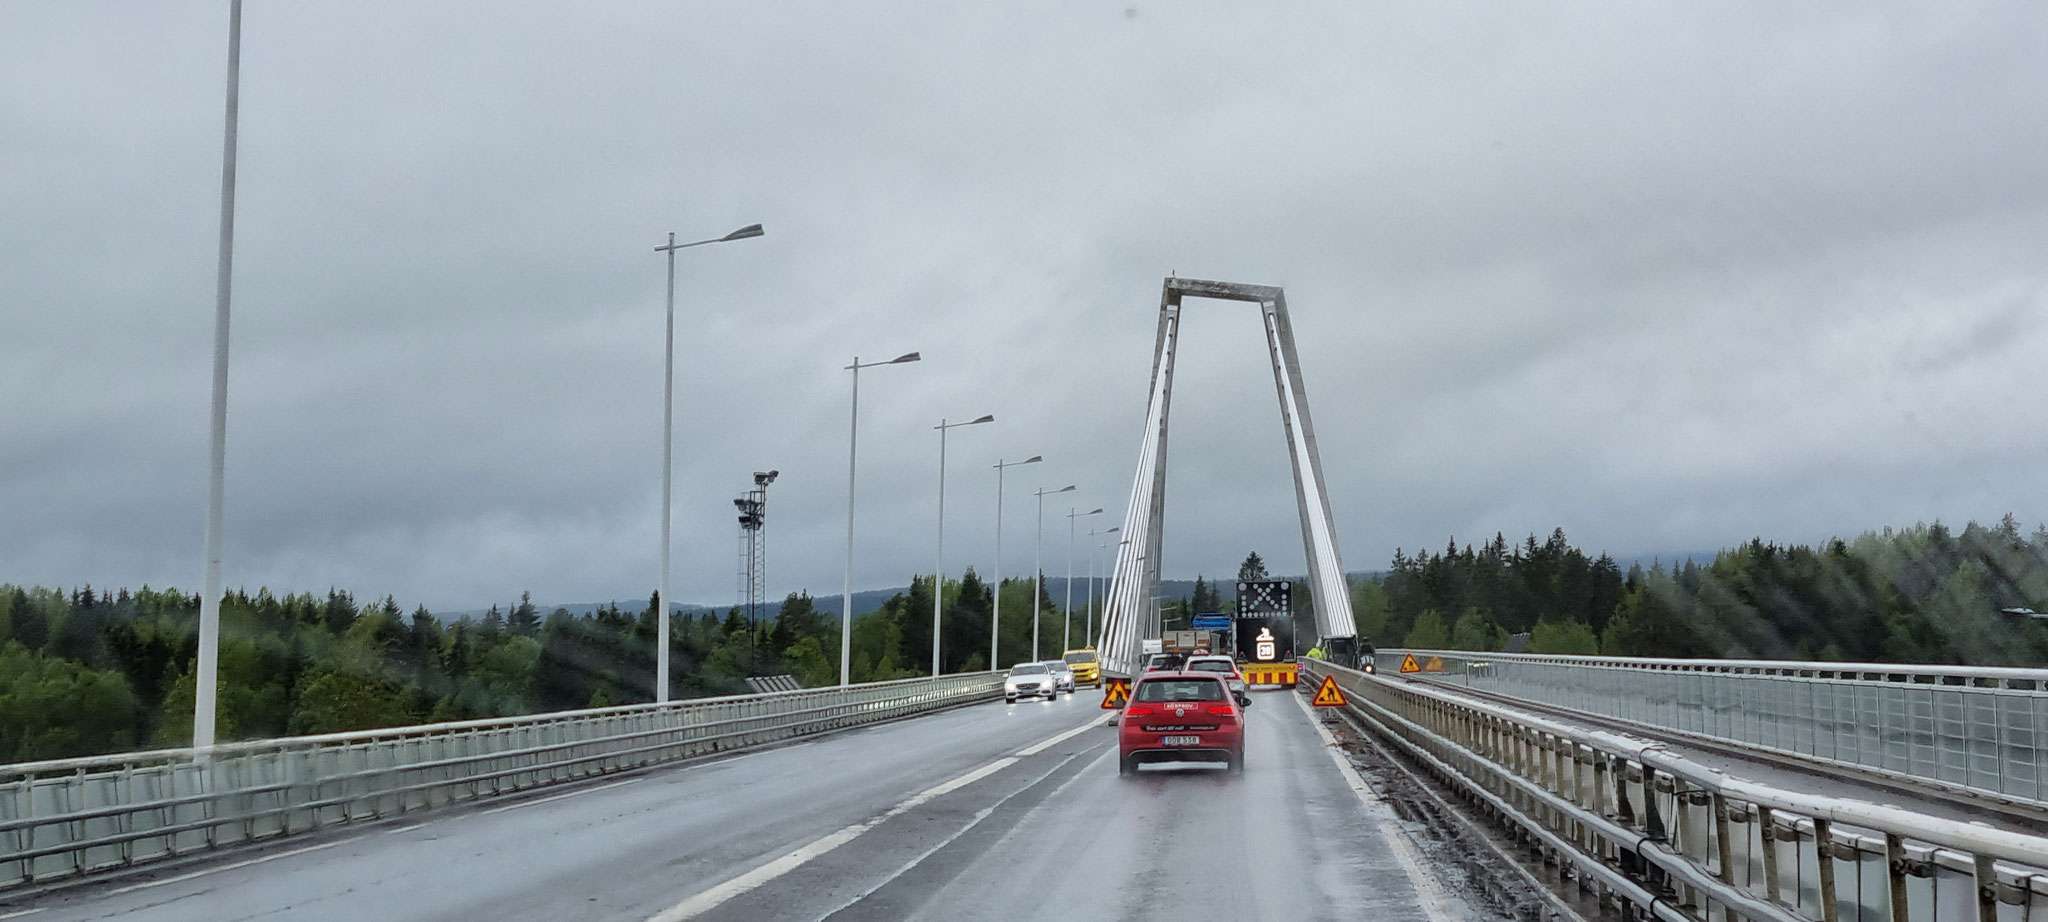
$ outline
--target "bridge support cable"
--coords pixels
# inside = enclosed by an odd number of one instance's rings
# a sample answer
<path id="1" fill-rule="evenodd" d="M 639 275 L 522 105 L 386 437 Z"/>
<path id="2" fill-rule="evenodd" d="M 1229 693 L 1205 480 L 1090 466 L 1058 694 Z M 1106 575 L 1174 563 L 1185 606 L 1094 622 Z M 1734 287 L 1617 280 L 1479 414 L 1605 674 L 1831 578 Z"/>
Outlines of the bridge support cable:
<path id="1" fill-rule="evenodd" d="M 1160 628 L 1159 587 L 1161 578 L 1167 454 L 1172 381 L 1183 297 L 1250 302 L 1260 306 L 1294 481 L 1318 636 L 1324 638 L 1355 636 L 1347 582 L 1341 560 L 1299 362 L 1282 288 L 1168 277 L 1163 286 L 1146 425 L 1105 606 L 1101 656 L 1106 671 L 1130 675 L 1138 666 L 1142 638 L 1158 635 Z"/>

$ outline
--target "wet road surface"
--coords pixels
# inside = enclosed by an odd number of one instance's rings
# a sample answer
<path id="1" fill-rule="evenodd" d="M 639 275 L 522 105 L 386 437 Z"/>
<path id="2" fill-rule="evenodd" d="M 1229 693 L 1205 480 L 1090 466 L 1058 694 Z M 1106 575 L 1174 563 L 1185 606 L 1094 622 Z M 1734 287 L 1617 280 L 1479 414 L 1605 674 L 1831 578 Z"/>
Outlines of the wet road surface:
<path id="1" fill-rule="evenodd" d="M 1010 920 L 1046 914 L 1095 920 L 1450 920 L 1476 917 L 1439 883 L 1393 817 L 1336 758 L 1299 695 L 1255 692 L 1244 776 L 1232 778 L 1218 766 L 1148 766 L 1134 779 L 1116 774 L 1115 729 L 1104 726 L 1098 694 L 1086 691 L 1057 701 L 979 705 L 704 764 L 667 768 L 234 850 L 208 861 L 0 903 L 0 917 L 36 922 L 97 919 L 209 922 L 246 919 L 531 920 Z"/>

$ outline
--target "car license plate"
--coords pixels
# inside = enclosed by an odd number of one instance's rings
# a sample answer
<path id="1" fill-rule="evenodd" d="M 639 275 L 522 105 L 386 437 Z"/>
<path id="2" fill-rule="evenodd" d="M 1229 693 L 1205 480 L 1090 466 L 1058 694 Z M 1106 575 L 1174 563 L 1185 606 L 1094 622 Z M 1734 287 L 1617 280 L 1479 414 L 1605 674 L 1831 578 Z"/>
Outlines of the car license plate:
<path id="1" fill-rule="evenodd" d="M 1200 737 L 1189 735 L 1163 736 L 1161 740 L 1162 745 L 1173 746 L 1191 746 L 1200 744 Z"/>

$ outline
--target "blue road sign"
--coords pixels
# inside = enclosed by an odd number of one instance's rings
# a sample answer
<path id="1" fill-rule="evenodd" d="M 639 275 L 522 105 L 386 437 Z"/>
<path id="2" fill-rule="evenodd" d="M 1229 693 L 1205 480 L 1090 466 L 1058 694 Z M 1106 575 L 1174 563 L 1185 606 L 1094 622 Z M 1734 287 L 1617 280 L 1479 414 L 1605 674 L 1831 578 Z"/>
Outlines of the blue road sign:
<path id="1" fill-rule="evenodd" d="M 1192 628 L 1196 630 L 1228 630 L 1231 625 L 1231 618 L 1227 615 L 1213 615 L 1205 614 L 1194 616 L 1191 621 Z"/>

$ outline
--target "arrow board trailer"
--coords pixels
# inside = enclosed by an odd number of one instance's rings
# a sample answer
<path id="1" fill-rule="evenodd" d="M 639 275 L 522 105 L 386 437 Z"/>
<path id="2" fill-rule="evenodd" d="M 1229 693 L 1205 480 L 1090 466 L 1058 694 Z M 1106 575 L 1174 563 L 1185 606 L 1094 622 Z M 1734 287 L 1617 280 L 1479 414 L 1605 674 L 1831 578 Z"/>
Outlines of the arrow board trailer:
<path id="1" fill-rule="evenodd" d="M 1297 684 L 1299 676 L 1290 582 L 1285 580 L 1240 580 L 1237 584 L 1237 610 L 1234 627 L 1236 657 L 1248 685 L 1278 685 L 1291 688 Z"/>

